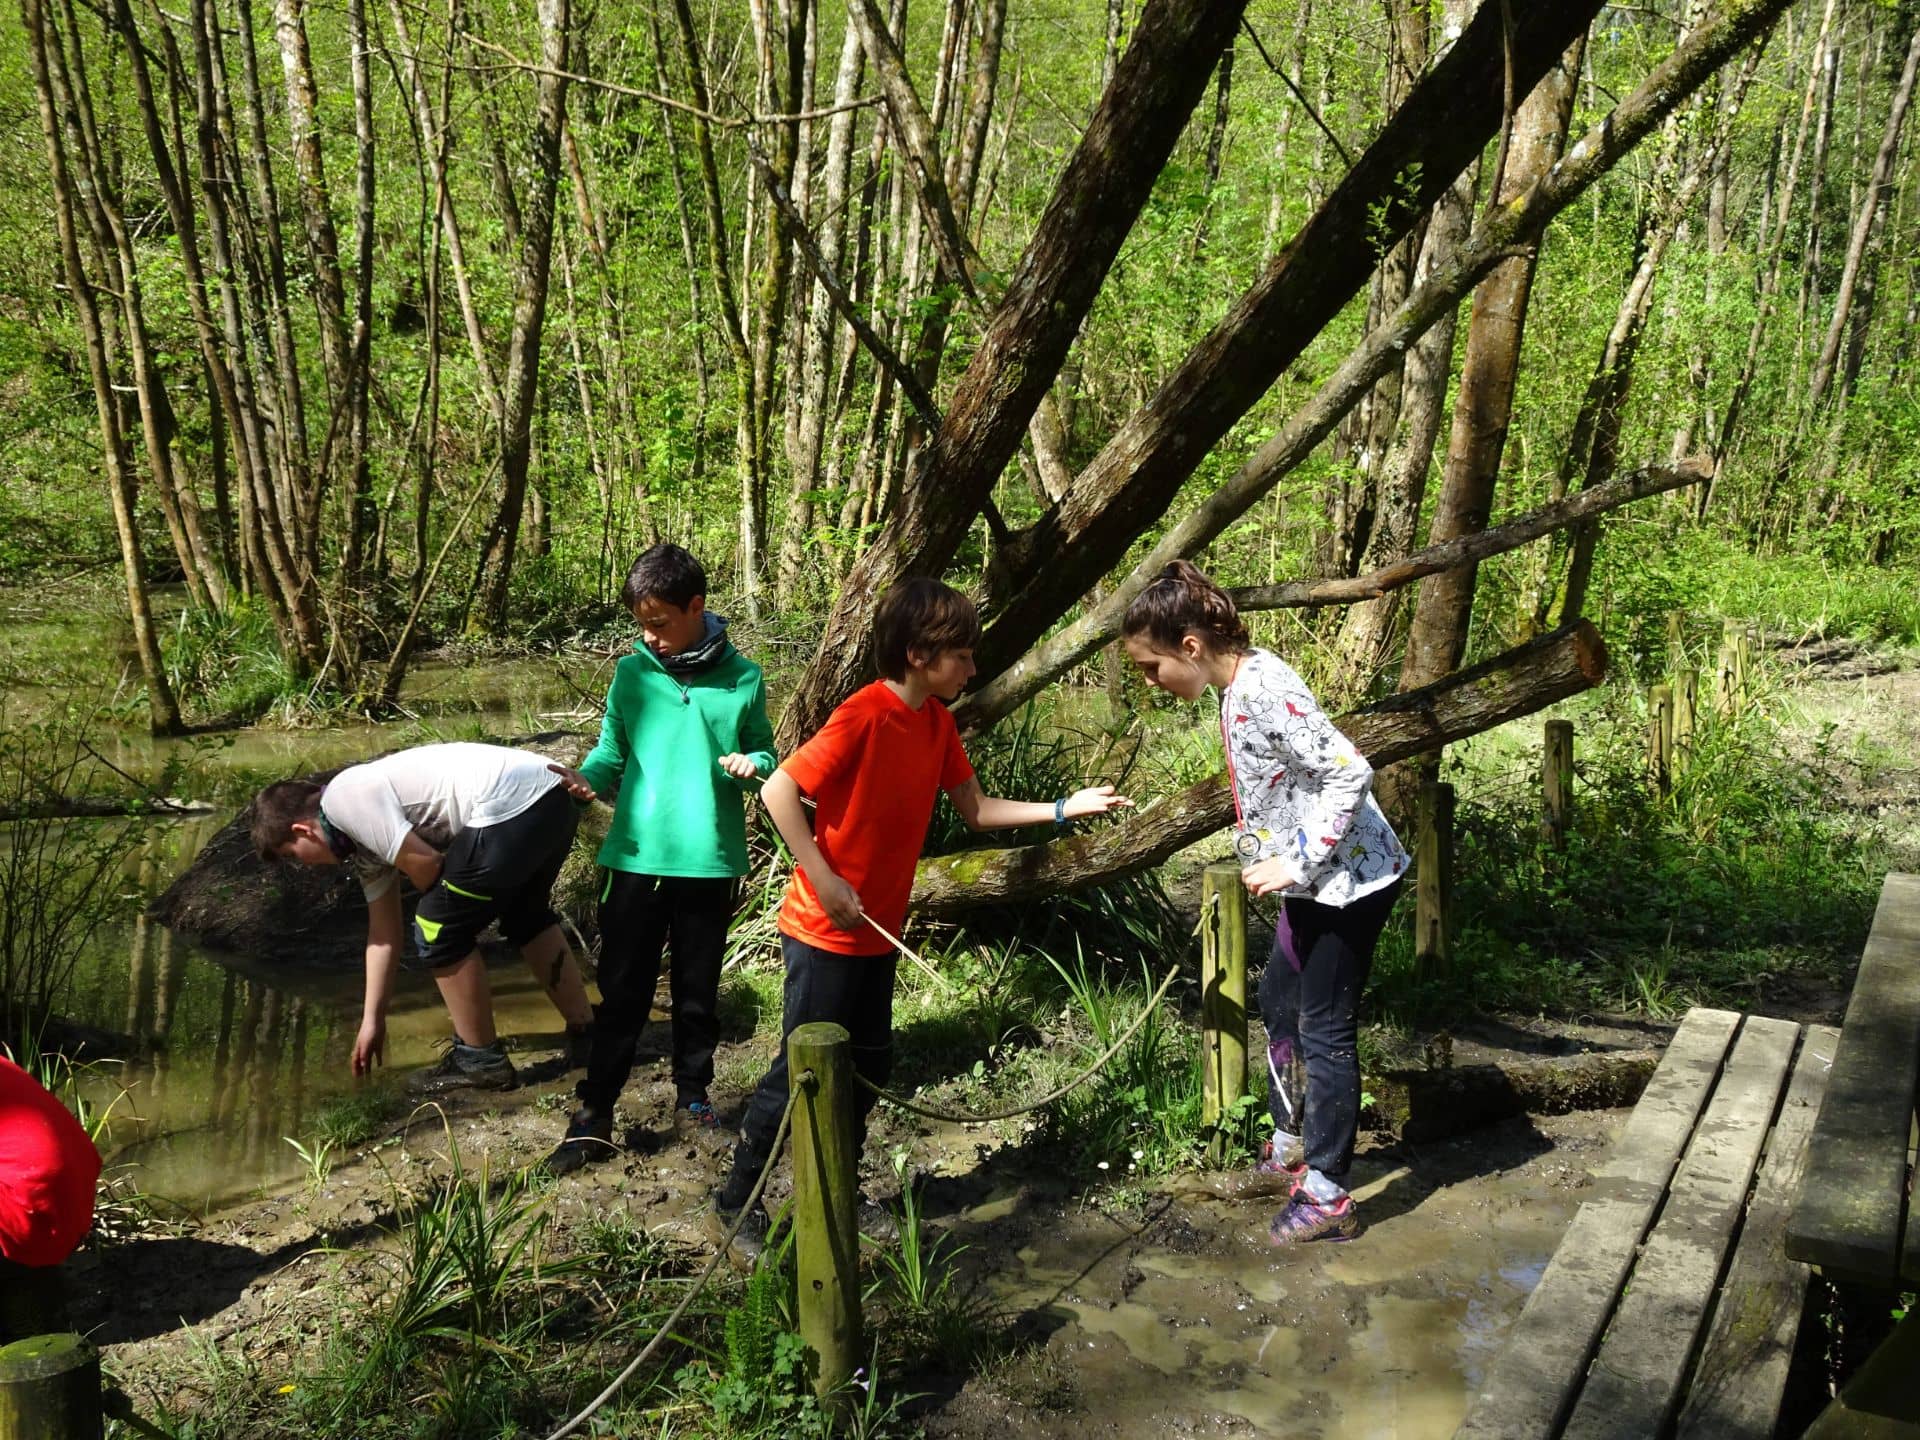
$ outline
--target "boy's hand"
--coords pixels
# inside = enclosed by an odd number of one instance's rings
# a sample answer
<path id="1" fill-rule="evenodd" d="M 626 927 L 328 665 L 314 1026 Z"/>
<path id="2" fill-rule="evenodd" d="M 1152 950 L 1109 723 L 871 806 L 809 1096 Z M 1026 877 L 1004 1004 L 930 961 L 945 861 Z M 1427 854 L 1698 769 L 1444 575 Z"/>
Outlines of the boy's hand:
<path id="1" fill-rule="evenodd" d="M 351 1060 L 352 1073 L 357 1077 L 367 1076 L 375 1065 L 384 1063 L 386 1040 L 384 1017 L 374 1017 L 364 1020 L 356 1038 Z"/>
<path id="2" fill-rule="evenodd" d="M 597 798 L 595 790 L 579 771 L 558 763 L 550 763 L 548 769 L 561 777 L 562 786 L 576 801 L 591 802 Z"/>
<path id="3" fill-rule="evenodd" d="M 837 928 L 848 931 L 859 929 L 862 923 L 863 908 L 858 894 L 851 885 L 835 873 L 827 871 L 814 884 L 814 889 L 824 911 Z"/>
<path id="4" fill-rule="evenodd" d="M 757 778 L 757 770 L 752 758 L 740 753 L 732 753 L 719 757 L 717 764 L 727 774 L 736 780 L 747 781 Z"/>
<path id="5" fill-rule="evenodd" d="M 1280 856 L 1271 856 L 1242 869 L 1243 884 L 1250 893 L 1257 897 L 1296 889 L 1304 883 L 1295 862 Z"/>
<path id="6" fill-rule="evenodd" d="M 1071 819 L 1102 815 L 1119 808 L 1130 808 L 1135 804 L 1130 798 L 1117 795 L 1113 785 L 1103 785 L 1083 789 L 1068 797 L 1064 810 L 1065 817 Z"/>

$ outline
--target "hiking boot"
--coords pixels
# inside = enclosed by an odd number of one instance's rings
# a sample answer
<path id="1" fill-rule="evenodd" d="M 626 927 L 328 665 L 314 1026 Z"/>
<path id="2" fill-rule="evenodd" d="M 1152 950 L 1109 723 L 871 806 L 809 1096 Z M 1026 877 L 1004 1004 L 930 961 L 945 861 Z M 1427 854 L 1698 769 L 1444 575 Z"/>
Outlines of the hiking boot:
<path id="1" fill-rule="evenodd" d="M 712 1202 L 703 1220 L 703 1227 L 717 1246 L 724 1246 L 730 1263 L 742 1274 L 751 1271 L 767 1247 L 770 1230 L 770 1221 L 764 1208 L 757 1204 L 743 1215 L 739 1209 L 728 1209 L 723 1206 L 724 1187 L 713 1193 Z M 733 1231 L 730 1241 L 727 1233 Z"/>
<path id="2" fill-rule="evenodd" d="M 672 1115 L 672 1128 L 675 1139 L 712 1139 L 718 1136 L 721 1130 L 718 1114 L 705 1096 L 677 1100 Z"/>
<path id="3" fill-rule="evenodd" d="M 597 1163 L 612 1158 L 617 1151 L 611 1140 L 611 1117 L 583 1107 L 573 1115 L 561 1143 L 543 1162 L 543 1167 L 549 1175 L 562 1176 L 576 1172 L 590 1163 Z"/>
<path id="4" fill-rule="evenodd" d="M 1268 1231 L 1269 1243 L 1277 1247 L 1295 1245 L 1321 1239 L 1340 1241 L 1349 1240 L 1358 1233 L 1358 1219 L 1351 1196 L 1345 1195 L 1330 1203 L 1317 1202 L 1303 1189 L 1297 1189 L 1287 1205 L 1272 1219 Z"/>
<path id="5" fill-rule="evenodd" d="M 898 1242 L 900 1235 L 898 1219 L 892 1209 L 863 1195 L 857 1196 L 856 1227 L 861 1237 L 877 1245 L 889 1245 Z"/>
<path id="6" fill-rule="evenodd" d="M 511 1090 L 519 1085 L 518 1075 L 501 1041 L 480 1047 L 469 1046 L 454 1036 L 440 1062 L 428 1070 L 416 1073 L 407 1082 L 409 1091 L 418 1095 L 431 1095 L 464 1088 L 497 1091 Z"/>

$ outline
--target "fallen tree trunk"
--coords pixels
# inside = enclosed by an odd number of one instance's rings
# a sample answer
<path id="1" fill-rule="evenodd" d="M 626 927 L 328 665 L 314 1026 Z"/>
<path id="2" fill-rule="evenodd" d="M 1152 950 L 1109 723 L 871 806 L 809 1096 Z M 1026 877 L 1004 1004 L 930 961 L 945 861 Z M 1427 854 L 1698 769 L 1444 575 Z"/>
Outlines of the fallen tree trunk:
<path id="1" fill-rule="evenodd" d="M 978 906 L 1036 899 L 1143 871 L 1233 821 L 1233 804 L 1224 773 L 1198 783 L 1171 797 L 1148 803 L 1122 824 L 1048 844 L 964 851 L 921 861 L 911 901 L 918 915 L 950 919 Z M 1527 714 L 1596 685 L 1605 677 L 1605 645 L 1592 623 L 1582 620 L 1418 690 L 1404 692 L 1341 717 L 1339 727 L 1376 767 L 1429 751 Z"/>
<path id="2" fill-rule="evenodd" d="M 1372 1126 L 1413 1142 L 1440 1139 L 1517 1115 L 1557 1115 L 1582 1110 L 1624 1107 L 1636 1103 L 1661 1056 L 1655 1049 L 1598 1052 L 1561 1057 L 1516 1057 L 1489 1063 L 1434 1069 L 1396 1069 L 1366 1076 L 1366 1087 L 1375 1100 L 1368 1117 Z"/>

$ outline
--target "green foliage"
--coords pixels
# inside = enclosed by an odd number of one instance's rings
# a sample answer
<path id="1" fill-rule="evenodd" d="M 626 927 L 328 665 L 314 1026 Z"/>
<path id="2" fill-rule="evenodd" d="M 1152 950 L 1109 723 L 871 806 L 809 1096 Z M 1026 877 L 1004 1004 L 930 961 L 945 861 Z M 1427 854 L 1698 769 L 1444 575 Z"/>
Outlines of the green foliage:
<path id="1" fill-rule="evenodd" d="M 1423 984 L 1413 969 L 1409 935 L 1390 926 L 1374 973 L 1381 1002 L 1390 1015 L 1464 1013 L 1485 1008 L 1624 1009 L 1664 1019 L 1700 1000 L 1753 1009 L 1766 989 L 1800 971 L 1814 977 L 1844 967 L 1862 944 L 1889 856 L 1878 828 L 1832 805 L 1846 783 L 1844 763 L 1823 743 L 1804 754 L 1791 750 L 1764 697 L 1735 722 L 1706 717 L 1669 797 L 1658 796 L 1645 777 L 1645 707 L 1615 686 L 1579 715 L 1573 833 L 1560 851 L 1539 836 L 1534 755 L 1520 751 L 1454 772 L 1463 788 L 1457 814 L 1455 888 L 1458 955 L 1472 957 L 1445 980 Z"/>

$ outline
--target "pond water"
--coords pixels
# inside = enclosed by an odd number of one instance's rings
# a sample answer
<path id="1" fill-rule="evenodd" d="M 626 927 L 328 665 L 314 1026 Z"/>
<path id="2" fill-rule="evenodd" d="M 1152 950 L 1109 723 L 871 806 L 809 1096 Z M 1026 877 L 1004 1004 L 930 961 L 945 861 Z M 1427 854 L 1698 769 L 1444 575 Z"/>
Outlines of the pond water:
<path id="1" fill-rule="evenodd" d="M 404 1073 L 436 1060 L 449 1029 L 444 1009 L 427 975 L 403 971 L 389 1016 L 387 1068 L 367 1083 L 353 1079 L 347 1062 L 360 1019 L 362 977 L 358 965 L 339 971 L 251 962 L 247 956 L 210 952 L 135 913 L 135 900 L 157 894 L 229 817 L 220 812 L 177 822 L 155 822 L 130 850 L 126 874 L 133 880 L 126 916 L 97 930 L 77 963 L 66 1018 L 130 1040 L 125 1059 L 97 1067 L 86 1089 L 93 1104 L 112 1107 L 108 1165 L 130 1167 L 140 1190 L 198 1211 L 295 1177 L 303 1163 L 287 1136 L 309 1144 L 327 1106 L 370 1085 L 397 1089 Z M 511 962 L 492 969 L 498 1026 L 511 1045 L 528 1052 L 559 1045 L 561 1020 L 523 967 Z"/>
<path id="2" fill-rule="evenodd" d="M 252 962 L 247 956 L 209 952 L 139 915 L 234 812 L 224 808 L 180 820 L 66 822 L 125 834 L 126 853 L 117 876 L 121 902 L 78 957 L 64 1018 L 131 1041 L 125 1060 L 103 1068 L 89 1081 L 90 1100 L 113 1107 L 108 1163 L 131 1166 L 141 1190 L 199 1211 L 296 1176 L 303 1164 L 287 1136 L 307 1143 L 325 1107 L 358 1088 L 347 1067 L 362 1005 L 359 966 L 337 973 Z M 141 777 L 173 761 L 170 788 L 182 797 L 234 807 L 269 779 L 321 770 L 433 739 L 495 737 L 598 725 L 581 692 L 604 684 L 593 657 L 528 657 L 475 663 L 423 660 L 409 675 L 401 700 L 410 717 L 383 724 L 350 721 L 322 729 L 257 726 L 211 735 L 159 740 L 109 723 L 87 729 L 83 737 L 103 761 Z M 69 660 L 114 655 L 124 626 L 84 607 L 36 606 L 25 618 L 17 594 L 6 607 L 5 651 L 15 663 L 0 715 L 7 724 L 31 723 L 51 713 L 62 696 L 111 692 L 110 664 L 95 686 L 79 691 Z M 395 1087 L 398 1075 L 436 1059 L 449 1025 L 427 976 L 403 972 L 390 1014 L 387 1071 L 372 1083 Z M 560 1041 L 560 1019 L 517 961 L 493 969 L 498 1025 L 510 1042 L 530 1051 Z M 20 682 L 20 657 L 36 657 L 27 674 L 43 683 Z"/>

